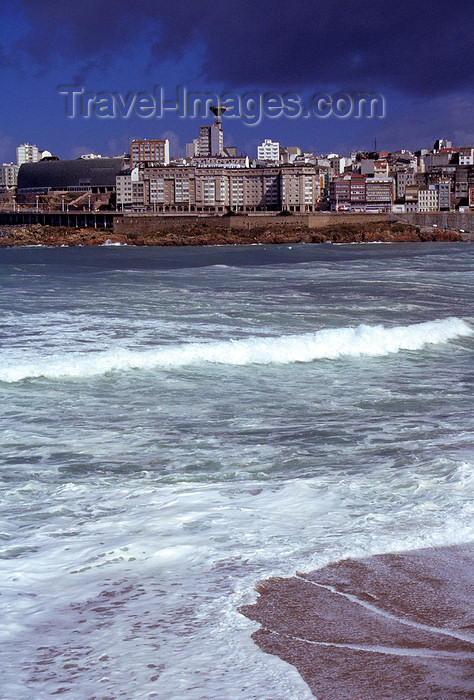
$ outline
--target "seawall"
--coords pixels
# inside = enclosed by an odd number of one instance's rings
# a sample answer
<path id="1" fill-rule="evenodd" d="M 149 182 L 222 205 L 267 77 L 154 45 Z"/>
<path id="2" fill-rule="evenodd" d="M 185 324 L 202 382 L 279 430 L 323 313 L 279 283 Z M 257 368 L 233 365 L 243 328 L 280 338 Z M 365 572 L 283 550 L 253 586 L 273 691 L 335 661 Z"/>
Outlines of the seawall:
<path id="1" fill-rule="evenodd" d="M 396 213 L 390 214 L 390 220 L 404 222 L 420 227 L 431 227 L 436 226 L 440 228 L 445 228 L 458 231 L 462 230 L 472 232 L 474 231 L 474 212 L 465 213 L 455 212 L 436 212 L 434 213 Z"/>
<path id="2" fill-rule="evenodd" d="M 114 234 L 121 235 L 127 235 L 131 232 L 141 235 L 145 235 L 174 230 L 194 228 L 204 230 L 241 232 L 258 231 L 265 229 L 271 229 L 277 231 L 286 231 L 302 229 L 312 231 L 342 224 L 355 225 L 374 223 L 388 223 L 390 217 L 386 214 L 340 214 L 325 212 L 313 214 L 304 214 L 287 216 L 267 215 L 202 216 L 132 215 L 127 215 L 114 218 L 113 225 Z"/>
<path id="3" fill-rule="evenodd" d="M 54 226 L 26 221 L 12 225 L 9 220 L 3 227 L 0 219 L 0 246 L 43 245 L 49 246 L 100 245 L 106 242 L 146 246 L 194 246 L 211 245 L 315 243 L 389 242 L 393 243 L 435 241 L 455 241 L 472 240 L 472 234 L 458 232 L 450 223 L 444 226 L 443 215 L 427 218 L 428 225 L 420 226 L 399 220 L 391 215 L 351 214 L 334 214 L 321 212 L 316 214 L 283 216 L 268 215 L 232 216 L 207 216 L 127 215 L 113 216 L 112 229 L 100 226 L 98 221 L 88 220 L 86 226 Z M 457 223 L 467 227 L 465 214 Z"/>

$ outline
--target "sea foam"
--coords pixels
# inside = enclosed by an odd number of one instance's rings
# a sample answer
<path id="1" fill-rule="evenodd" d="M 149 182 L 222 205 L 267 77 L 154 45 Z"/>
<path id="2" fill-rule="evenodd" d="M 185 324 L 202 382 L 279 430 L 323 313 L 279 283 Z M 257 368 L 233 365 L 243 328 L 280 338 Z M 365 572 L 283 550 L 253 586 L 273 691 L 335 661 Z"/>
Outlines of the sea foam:
<path id="1" fill-rule="evenodd" d="M 12 362 L 0 368 L 0 381 L 11 383 L 30 378 L 92 377 L 115 371 L 163 369 L 172 369 L 202 363 L 213 363 L 225 365 L 286 364 L 344 357 L 373 356 L 383 356 L 403 350 L 417 351 L 429 344 L 443 343 L 459 337 L 472 335 L 474 330 L 462 319 L 453 317 L 422 323 L 392 327 L 362 325 L 351 327 L 321 330 L 311 333 L 273 337 L 250 337 L 246 339 L 190 343 L 161 347 L 151 350 L 131 350 L 118 347 L 95 353 L 69 353 L 20 364 Z"/>

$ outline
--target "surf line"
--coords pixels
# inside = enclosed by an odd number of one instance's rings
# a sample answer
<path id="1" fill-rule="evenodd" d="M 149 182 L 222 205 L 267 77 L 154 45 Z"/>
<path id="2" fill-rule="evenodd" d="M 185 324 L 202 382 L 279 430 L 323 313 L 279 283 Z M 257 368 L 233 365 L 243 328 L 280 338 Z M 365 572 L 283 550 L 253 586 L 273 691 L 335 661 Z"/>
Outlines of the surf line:
<path id="1" fill-rule="evenodd" d="M 474 660 L 474 653 L 458 651 L 435 650 L 422 647 L 418 648 L 411 648 L 391 647 L 379 645 L 376 646 L 357 644 L 317 641 L 290 635 L 262 626 L 261 630 L 277 636 L 298 642 L 306 643 L 316 646 L 330 647 L 348 649 L 356 651 L 362 651 L 387 655 L 410 657 L 439 658 L 465 660 Z"/>
<path id="2" fill-rule="evenodd" d="M 447 630 L 443 628 L 427 625 L 400 617 L 376 607 L 365 601 L 360 600 L 355 596 L 351 594 L 339 591 L 331 585 L 314 582 L 306 578 L 301 574 L 297 572 L 296 575 L 299 579 L 311 585 L 325 589 L 335 594 L 343 597 L 354 603 L 363 607 L 375 614 L 384 617 L 401 624 L 425 631 L 449 637 L 472 644 L 474 644 L 474 637 L 471 635 L 463 635 L 451 630 Z"/>

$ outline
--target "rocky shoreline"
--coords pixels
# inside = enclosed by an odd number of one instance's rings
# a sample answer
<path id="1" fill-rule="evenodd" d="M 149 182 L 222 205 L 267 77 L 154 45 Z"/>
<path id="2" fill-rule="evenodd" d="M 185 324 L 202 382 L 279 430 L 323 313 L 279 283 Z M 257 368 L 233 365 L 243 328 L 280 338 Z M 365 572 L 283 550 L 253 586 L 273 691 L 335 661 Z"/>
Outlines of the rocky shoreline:
<path id="1" fill-rule="evenodd" d="M 294 226 L 289 225 L 289 221 L 281 222 L 275 220 L 274 224 L 246 230 L 219 229 L 193 224 L 179 226 L 168 229 L 142 233 L 135 232 L 132 225 L 129 232 L 118 234 L 106 229 L 76 228 L 45 226 L 38 224 L 0 226 L 0 247 L 27 246 L 75 246 L 116 244 L 140 246 L 190 246 L 252 244 L 320 243 L 411 242 L 444 241 L 454 242 L 466 240 L 457 232 L 438 228 L 416 227 L 412 225 L 394 222 L 370 222 L 357 224 L 339 223 L 315 230 L 296 222 Z"/>

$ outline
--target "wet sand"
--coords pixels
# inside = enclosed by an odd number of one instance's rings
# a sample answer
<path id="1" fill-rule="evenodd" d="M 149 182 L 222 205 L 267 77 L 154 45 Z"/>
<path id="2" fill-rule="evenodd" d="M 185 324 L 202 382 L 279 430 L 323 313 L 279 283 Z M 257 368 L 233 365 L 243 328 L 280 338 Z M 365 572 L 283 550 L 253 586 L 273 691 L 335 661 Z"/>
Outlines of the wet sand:
<path id="1" fill-rule="evenodd" d="M 474 543 L 466 545 L 382 555 L 360 560 L 345 560 L 312 572 L 285 579 L 271 579 L 260 584 L 257 603 L 241 608 L 242 613 L 262 626 L 252 637 L 264 652 L 275 654 L 294 665 L 319 700 L 383 700 L 443 700 L 474 698 Z"/>

